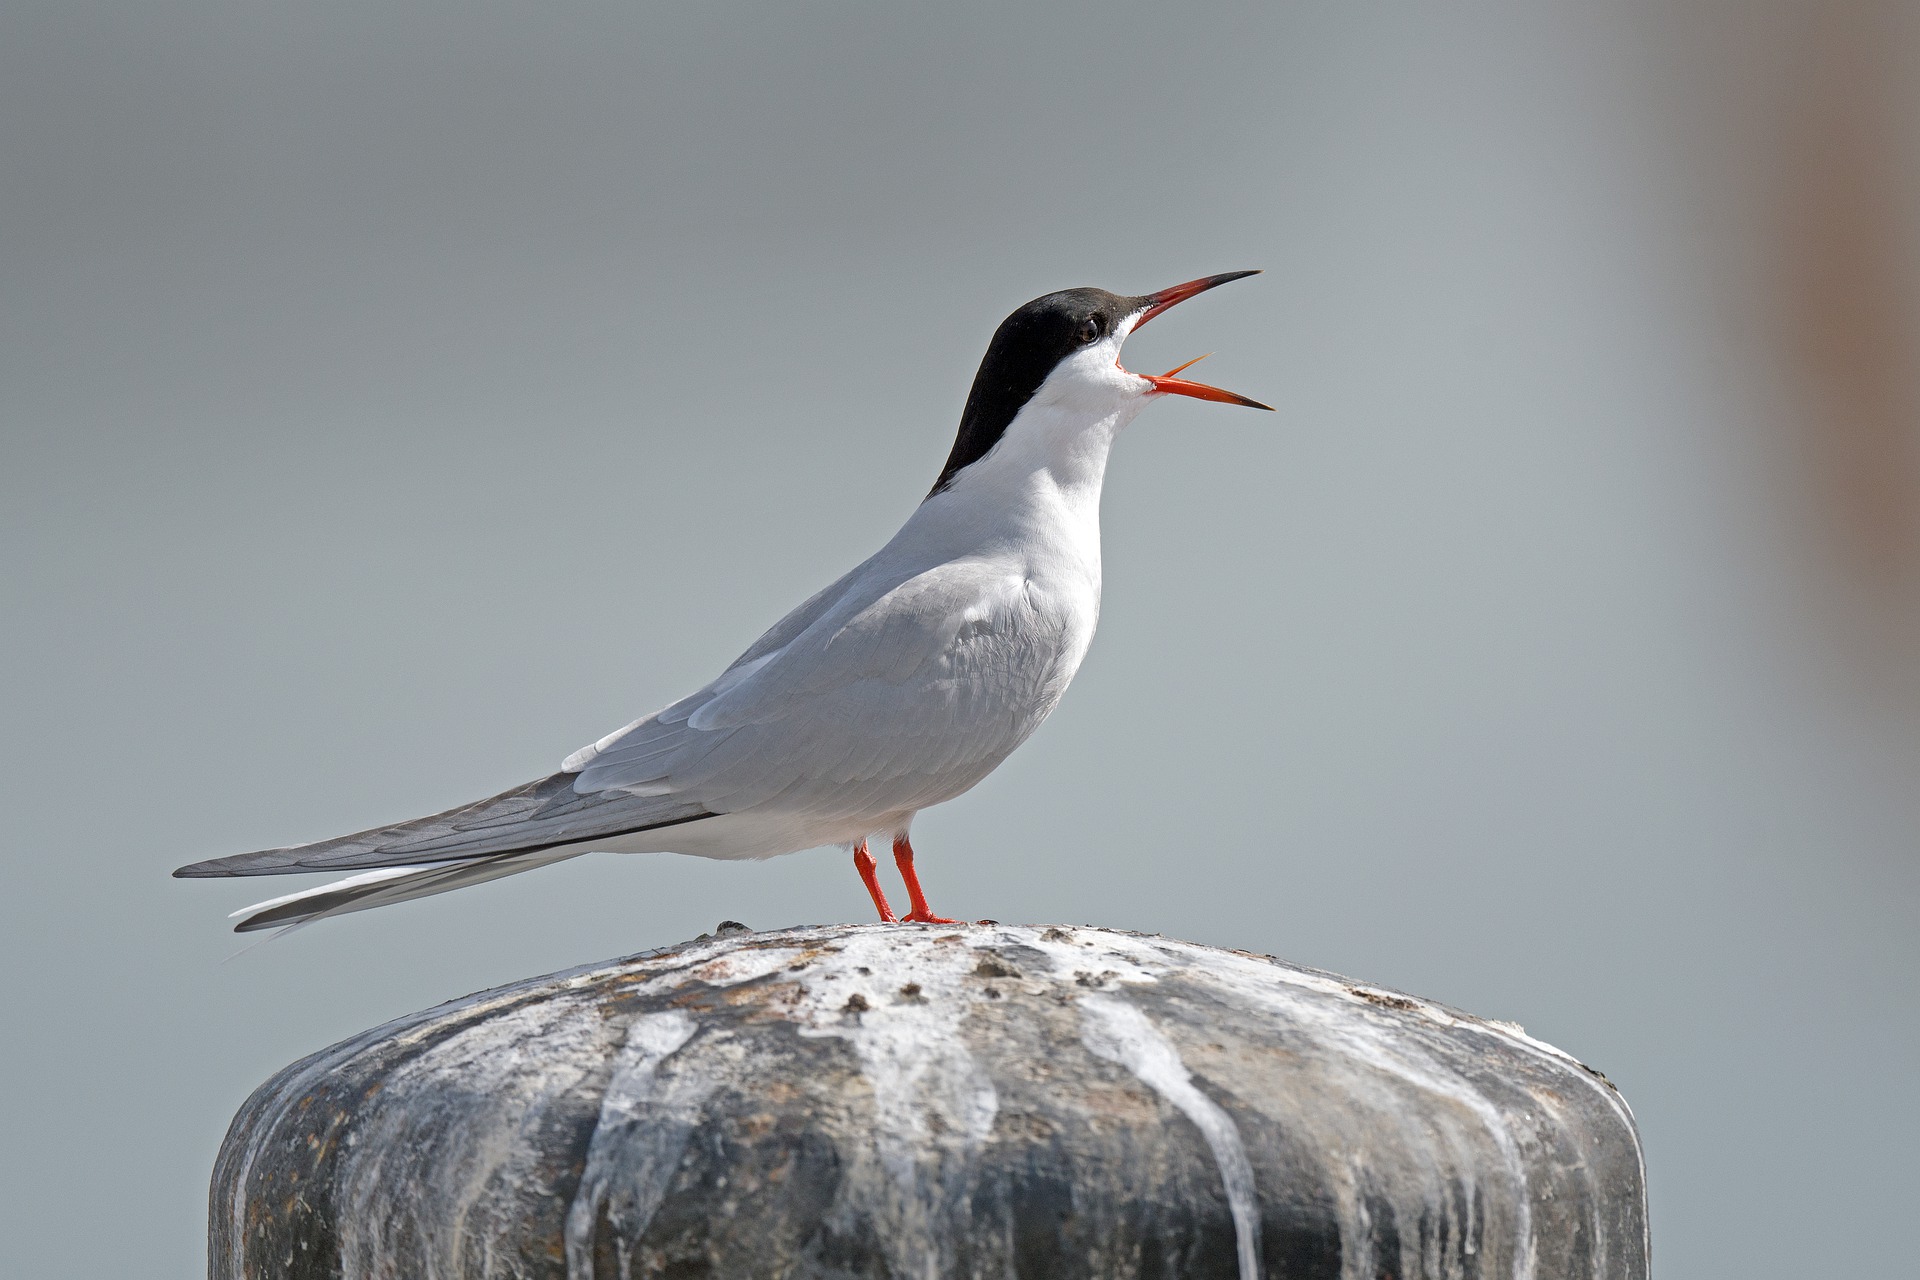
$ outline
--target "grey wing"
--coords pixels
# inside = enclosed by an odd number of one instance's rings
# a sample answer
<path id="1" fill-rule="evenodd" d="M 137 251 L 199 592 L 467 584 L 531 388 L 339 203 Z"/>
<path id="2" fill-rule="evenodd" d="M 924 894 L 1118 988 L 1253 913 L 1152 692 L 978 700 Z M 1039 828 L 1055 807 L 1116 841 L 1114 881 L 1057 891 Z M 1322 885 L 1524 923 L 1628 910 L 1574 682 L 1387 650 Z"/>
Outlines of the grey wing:
<path id="1" fill-rule="evenodd" d="M 578 752 L 564 764 L 582 793 L 617 789 L 629 794 L 695 801 L 718 813 L 771 803 L 796 812 L 830 813 L 915 809 L 955 794 L 997 764 L 1038 722 L 1016 710 L 1030 707 L 1043 717 L 1057 691 L 1016 689 L 1028 672 L 1048 669 L 1014 652 L 1041 637 L 1018 574 L 985 562 L 961 562 L 897 578 L 856 582 L 798 627 L 785 621 L 707 688 Z"/>
<path id="2" fill-rule="evenodd" d="M 552 848 L 686 823 L 715 815 L 696 801 L 641 789 L 576 788 L 577 759 L 592 756 L 593 747 L 569 759 L 563 772 L 445 812 L 310 844 L 265 850 L 204 861 L 179 868 L 172 874 L 184 878 L 209 878 L 335 870 L 406 869 L 408 879 L 427 882 L 437 867 L 415 868 L 420 864 L 443 864 L 497 858 L 514 860 Z M 784 646 L 842 597 L 849 583 L 866 568 L 863 564 L 812 596 L 774 626 L 729 669 L 728 676 Z M 601 741 L 605 745 L 658 722 L 662 714 L 645 718 Z M 709 697 L 713 685 L 686 702 Z M 683 726 L 674 721 L 671 732 L 678 734 Z"/>
<path id="3" fill-rule="evenodd" d="M 652 780 L 643 763 L 655 749 L 675 750 L 690 746 L 697 750 L 700 742 L 686 738 L 685 720 L 695 710 L 748 677 L 782 653 L 826 615 L 845 604 L 849 593 L 873 563 L 871 557 L 795 607 L 735 660 L 712 683 L 661 710 L 631 722 L 566 758 L 561 767 L 566 775 L 577 775 L 576 788 L 582 792 L 641 786 Z"/>
<path id="4" fill-rule="evenodd" d="M 461 862 L 510 854 L 524 854 L 712 817 L 701 805 L 668 797 L 643 797 L 620 791 L 583 794 L 576 792 L 572 774 L 560 773 L 445 812 L 323 841 L 208 860 L 178 868 L 175 877 L 204 878 L 392 867 L 428 863 Z"/>

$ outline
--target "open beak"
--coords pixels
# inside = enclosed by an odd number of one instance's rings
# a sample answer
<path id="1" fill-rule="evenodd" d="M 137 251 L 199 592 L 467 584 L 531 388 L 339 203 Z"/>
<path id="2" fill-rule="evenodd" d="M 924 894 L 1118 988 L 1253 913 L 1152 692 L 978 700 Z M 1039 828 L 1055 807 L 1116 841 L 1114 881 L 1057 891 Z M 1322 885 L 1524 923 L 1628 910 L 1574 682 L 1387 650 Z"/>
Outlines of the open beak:
<path id="1" fill-rule="evenodd" d="M 1271 407 L 1243 396 L 1212 386 L 1175 377 L 1203 357 L 1199 357 L 1161 375 L 1142 375 L 1157 394 L 1173 394 L 1267 410 Z M 1250 270 L 1210 276 L 1179 284 L 1142 297 L 1147 306 L 1133 326 L 1134 331 L 1178 303 L 1220 285 L 1260 273 Z"/>

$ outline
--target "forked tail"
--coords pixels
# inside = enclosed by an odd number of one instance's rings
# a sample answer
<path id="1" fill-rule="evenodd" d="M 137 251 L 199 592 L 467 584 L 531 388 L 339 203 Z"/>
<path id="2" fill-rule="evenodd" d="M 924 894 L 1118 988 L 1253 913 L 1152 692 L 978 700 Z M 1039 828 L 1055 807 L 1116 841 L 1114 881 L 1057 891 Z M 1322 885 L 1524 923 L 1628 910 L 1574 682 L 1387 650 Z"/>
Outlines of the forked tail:
<path id="1" fill-rule="evenodd" d="M 523 872 L 580 855 L 584 850 L 574 848 L 505 855 L 489 858 L 382 868 L 248 906 L 229 916 L 238 920 L 234 931 L 243 933 L 284 926 L 293 927 L 340 915 L 429 896 Z"/>

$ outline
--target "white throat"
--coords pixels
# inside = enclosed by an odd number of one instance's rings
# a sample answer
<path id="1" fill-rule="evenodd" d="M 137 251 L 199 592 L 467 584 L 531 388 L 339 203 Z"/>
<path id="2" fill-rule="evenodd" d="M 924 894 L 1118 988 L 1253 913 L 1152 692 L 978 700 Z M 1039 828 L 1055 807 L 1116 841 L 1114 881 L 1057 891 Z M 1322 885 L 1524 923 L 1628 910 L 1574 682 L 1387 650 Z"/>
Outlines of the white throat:
<path id="1" fill-rule="evenodd" d="M 1096 520 L 1101 488 L 1111 447 L 1118 434 L 1152 398 L 1146 380 L 1119 367 L 1119 351 L 1134 323 L 1129 318 L 1107 337 L 1064 358 L 1015 416 L 998 442 L 984 455 L 958 473 L 944 491 L 929 497 L 922 509 L 947 498 L 961 508 L 1020 506 L 1035 500 L 1063 500 Z"/>

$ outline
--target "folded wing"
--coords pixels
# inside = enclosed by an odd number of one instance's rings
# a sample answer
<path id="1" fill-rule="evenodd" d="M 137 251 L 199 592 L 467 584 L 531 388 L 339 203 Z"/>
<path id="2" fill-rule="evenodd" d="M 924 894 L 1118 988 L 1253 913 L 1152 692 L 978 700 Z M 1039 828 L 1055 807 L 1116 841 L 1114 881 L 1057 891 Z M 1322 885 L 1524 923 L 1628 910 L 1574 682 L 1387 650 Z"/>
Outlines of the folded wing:
<path id="1" fill-rule="evenodd" d="M 461 862 L 507 854 L 524 854 L 712 817 L 703 807 L 666 797 L 643 797 L 621 792 L 582 794 L 575 790 L 573 775 L 559 773 L 476 802 L 425 817 L 318 842 L 214 859 L 179 868 L 173 875 L 187 878 L 222 877 L 407 866 L 426 863 Z"/>
<path id="2" fill-rule="evenodd" d="M 956 795 L 998 764 L 1043 718 L 1059 691 L 1042 687 L 1058 665 L 1028 651 L 1059 639 L 1034 613 L 1022 578 L 993 563 L 961 561 L 877 581 L 862 567 L 793 611 L 709 686 L 571 756 L 559 773 L 459 808 L 330 840 L 209 860 L 178 869 L 176 877 L 222 877 L 337 870 L 393 872 L 339 888 L 344 896 L 327 910 L 432 892 L 549 861 L 545 854 L 766 805 L 789 813 L 833 817 L 911 811 Z M 255 928 L 294 915 L 264 903 Z M 296 914 L 313 915 L 314 901 L 303 901 Z M 456 868 L 496 859 L 494 868 Z"/>
<path id="3" fill-rule="evenodd" d="M 1022 680 L 1042 679 L 1053 664 L 1029 661 L 1020 648 L 1048 644 L 1049 630 L 1035 621 L 1021 577 L 987 561 L 960 561 L 890 581 L 850 583 L 800 628 L 784 622 L 705 689 L 586 748 L 565 762 L 582 794 L 611 791 L 697 803 L 716 813 L 762 805 L 819 815 L 911 809 L 938 802 L 992 768 L 1032 730 L 1018 709 L 1052 704 L 1045 692 L 1015 688 Z"/>

